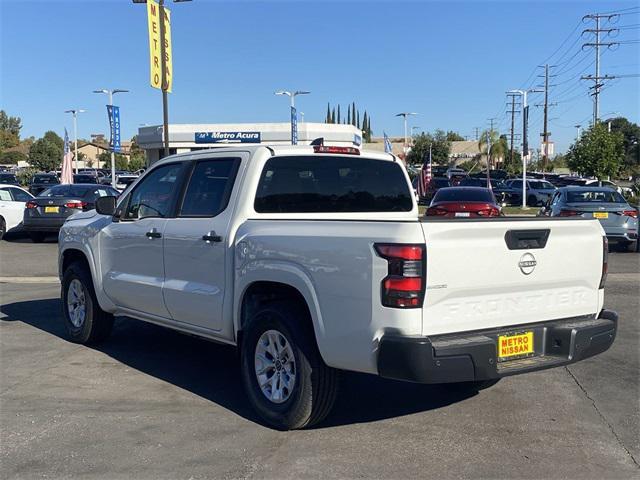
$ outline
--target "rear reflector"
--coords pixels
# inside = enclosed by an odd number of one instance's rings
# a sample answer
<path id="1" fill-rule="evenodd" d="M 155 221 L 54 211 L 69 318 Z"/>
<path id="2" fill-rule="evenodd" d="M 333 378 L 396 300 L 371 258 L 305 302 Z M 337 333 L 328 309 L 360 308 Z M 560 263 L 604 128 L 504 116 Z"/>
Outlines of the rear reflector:
<path id="1" fill-rule="evenodd" d="M 27 203 L 26 201 L 25 207 L 28 209 L 32 209 L 37 208 L 37 204 L 35 202 L 29 201 Z"/>
<path id="2" fill-rule="evenodd" d="M 426 277 L 426 251 L 424 245 L 399 244 L 375 244 L 374 247 L 377 253 L 388 262 L 388 275 L 382 280 L 381 289 L 381 301 L 384 306 L 395 308 L 417 308 L 422 306 L 424 296 Z"/>
<path id="3" fill-rule="evenodd" d="M 601 278 L 600 282 L 599 289 L 603 289 L 604 288 L 608 272 L 608 240 L 606 236 L 603 236 L 603 254 L 602 269 Z"/>
<path id="4" fill-rule="evenodd" d="M 360 155 L 360 152 L 357 148 L 351 147 L 329 146 L 319 145 L 314 145 L 314 152 L 316 153 L 339 154 Z"/>

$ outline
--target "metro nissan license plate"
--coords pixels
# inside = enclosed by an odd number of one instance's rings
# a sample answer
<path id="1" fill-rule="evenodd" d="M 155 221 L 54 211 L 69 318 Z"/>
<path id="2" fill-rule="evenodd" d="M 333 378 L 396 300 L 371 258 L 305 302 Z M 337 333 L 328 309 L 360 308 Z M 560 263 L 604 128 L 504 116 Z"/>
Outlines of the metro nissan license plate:
<path id="1" fill-rule="evenodd" d="M 498 355 L 499 359 L 511 359 L 526 356 L 529 354 L 534 353 L 533 332 L 532 331 L 511 335 L 500 335 L 498 338 Z"/>
<path id="2" fill-rule="evenodd" d="M 57 206 L 46 206 L 45 209 L 45 213 L 59 213 L 59 207 Z"/>
<path id="3" fill-rule="evenodd" d="M 594 212 L 593 215 L 594 218 L 601 219 L 607 219 L 608 217 L 608 212 Z"/>
<path id="4" fill-rule="evenodd" d="M 468 212 L 455 212 L 455 217 L 470 217 L 470 213 Z"/>

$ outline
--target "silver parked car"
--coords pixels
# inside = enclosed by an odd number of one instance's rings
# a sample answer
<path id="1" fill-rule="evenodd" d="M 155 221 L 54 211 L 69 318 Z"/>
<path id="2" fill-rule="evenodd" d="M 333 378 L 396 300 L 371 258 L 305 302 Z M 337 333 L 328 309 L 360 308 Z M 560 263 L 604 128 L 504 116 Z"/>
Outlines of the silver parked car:
<path id="1" fill-rule="evenodd" d="M 527 206 L 533 206 L 544 205 L 549 201 L 556 190 L 556 186 L 545 180 L 531 179 L 527 179 L 527 186 L 526 190 L 527 198 Z M 508 188 L 506 193 L 509 200 L 509 204 L 517 205 L 522 203 L 522 179 L 513 179 L 507 181 L 506 184 Z"/>
<path id="2" fill-rule="evenodd" d="M 638 209 L 629 205 L 622 195 L 608 187 L 582 187 L 571 186 L 558 189 L 549 203 L 541 208 L 539 215 L 548 216 L 596 218 L 600 221 L 610 243 L 614 243 L 625 249 L 635 242 L 636 251 L 638 246 Z"/>

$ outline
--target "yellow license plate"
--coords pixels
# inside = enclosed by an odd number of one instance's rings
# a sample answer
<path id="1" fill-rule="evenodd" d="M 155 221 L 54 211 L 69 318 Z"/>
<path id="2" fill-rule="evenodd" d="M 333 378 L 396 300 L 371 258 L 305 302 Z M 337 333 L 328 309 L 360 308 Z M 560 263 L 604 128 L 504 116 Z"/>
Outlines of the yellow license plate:
<path id="1" fill-rule="evenodd" d="M 594 212 L 593 215 L 594 218 L 603 219 L 609 218 L 608 217 L 608 212 Z"/>
<path id="2" fill-rule="evenodd" d="M 45 209 L 45 213 L 59 213 L 59 207 L 57 206 L 46 206 Z"/>
<path id="3" fill-rule="evenodd" d="M 529 354 L 534 352 L 533 336 L 533 332 L 524 332 L 524 333 L 512 335 L 502 335 L 498 337 L 498 357 L 502 359 L 518 357 Z"/>

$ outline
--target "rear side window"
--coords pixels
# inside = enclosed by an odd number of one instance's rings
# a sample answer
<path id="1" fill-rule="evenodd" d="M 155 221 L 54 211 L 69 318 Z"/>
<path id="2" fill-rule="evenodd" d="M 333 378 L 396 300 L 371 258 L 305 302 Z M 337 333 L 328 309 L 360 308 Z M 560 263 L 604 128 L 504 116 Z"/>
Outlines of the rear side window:
<path id="1" fill-rule="evenodd" d="M 212 217 L 223 211 L 227 206 L 240 160 L 239 158 L 221 158 L 217 159 L 198 162 L 194 168 L 183 201 L 179 216 L 184 217 Z"/>
<path id="2" fill-rule="evenodd" d="M 413 207 L 411 193 L 400 164 L 390 161 L 362 158 L 316 155 L 318 156 L 298 156 L 272 157 L 266 163 L 259 183 L 254 206 L 257 213 L 306 213 L 411 211 Z"/>

